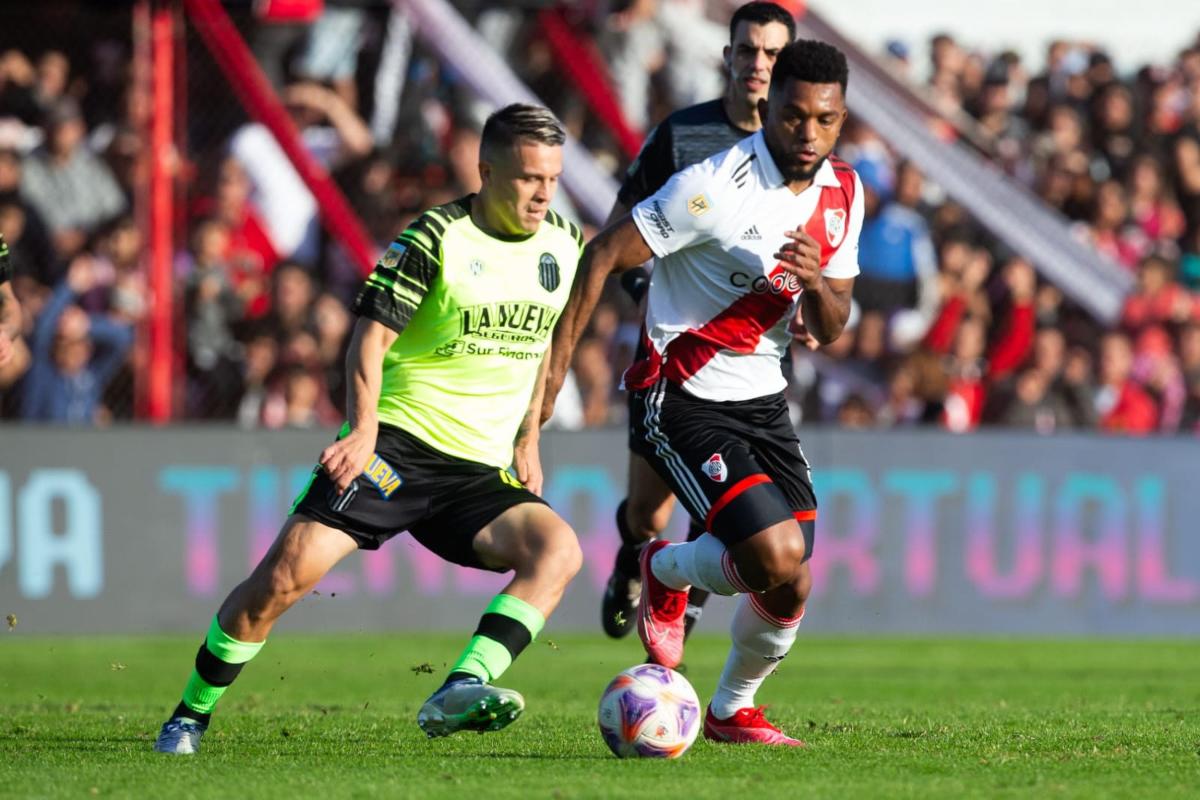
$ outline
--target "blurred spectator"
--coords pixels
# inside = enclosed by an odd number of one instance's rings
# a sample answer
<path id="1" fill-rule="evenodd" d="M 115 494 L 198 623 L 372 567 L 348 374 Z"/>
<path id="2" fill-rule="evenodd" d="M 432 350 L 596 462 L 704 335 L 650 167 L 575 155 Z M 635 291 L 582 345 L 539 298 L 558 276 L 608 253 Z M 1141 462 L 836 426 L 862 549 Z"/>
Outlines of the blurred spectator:
<path id="1" fill-rule="evenodd" d="M 352 108 L 358 108 L 356 74 L 359 49 L 363 41 L 366 13 L 360 2 L 340 2 L 336 0 L 325 0 L 325 8 L 309 29 L 306 42 L 300 55 L 297 70 L 299 76 L 306 80 L 327 84 Z"/>
<path id="2" fill-rule="evenodd" d="M 267 395 L 267 384 L 276 367 L 278 351 L 278 344 L 274 336 L 264 328 L 250 336 L 245 344 L 242 377 L 242 389 L 236 414 L 237 423 L 244 428 L 255 428 L 260 424 Z"/>
<path id="3" fill-rule="evenodd" d="M 311 307 L 317 293 L 312 277 L 305 268 L 293 262 L 286 262 L 278 267 L 273 275 L 272 310 L 265 320 L 270 330 L 274 331 L 282 342 L 294 334 L 308 330 L 311 322 Z"/>
<path id="4" fill-rule="evenodd" d="M 864 310 L 879 310 L 885 312 L 916 308 L 919 303 L 930 310 L 930 316 L 937 304 L 937 261 L 927 222 L 918 209 L 921 202 L 923 178 L 913 164 L 904 162 L 896 169 L 895 195 L 876 215 L 865 222 L 860 237 L 859 261 L 862 272 L 856 282 L 854 296 Z"/>
<path id="5" fill-rule="evenodd" d="M 221 256 L 229 268 L 229 277 L 244 305 L 247 317 L 258 318 L 267 313 L 270 307 L 270 280 L 279 258 L 258 212 L 250 203 L 251 183 L 245 171 L 236 158 L 230 156 L 222 159 L 214 173 L 214 184 L 209 193 L 197 199 L 192 210 L 197 219 L 210 217 L 223 223 L 227 231 L 226 250 Z"/>
<path id="6" fill-rule="evenodd" d="M 22 415 L 26 420 L 88 425 L 103 421 L 104 413 L 100 400 L 109 380 L 120 366 L 133 341 L 133 332 L 128 324 L 115 322 L 100 314 L 88 315 L 73 302 L 93 288 L 94 272 L 90 257 L 82 256 L 74 260 L 64 280 L 57 288 L 37 319 L 31 342 L 32 362 L 23 384 Z"/>
<path id="7" fill-rule="evenodd" d="M 339 417 L 326 398 L 320 380 L 301 364 L 290 364 L 282 369 L 282 373 L 265 397 L 262 410 L 262 423 L 269 428 L 312 428 L 337 424 Z"/>
<path id="8" fill-rule="evenodd" d="M 36 209 L 46 223 L 59 257 L 68 258 L 82 250 L 90 234 L 125 209 L 125 200 L 111 172 L 85 145 L 86 128 L 79 106 L 74 100 L 61 98 L 48 110 L 46 120 L 46 144 L 26 161 L 21 187 L 22 194 Z"/>
<path id="9" fill-rule="evenodd" d="M 53 250 L 45 224 L 37 210 L 21 196 L 20 191 L 24 168 L 20 155 L 16 150 L 0 147 L 0 214 L 5 220 L 0 230 L 5 233 L 7 241 L 21 244 L 17 250 L 17 271 L 31 276 L 45 284 L 54 284 L 54 277 L 49 271 L 54 261 Z"/>
<path id="10" fill-rule="evenodd" d="M 607 58 L 609 70 L 621 101 L 621 107 L 625 118 L 635 129 L 646 130 L 651 126 L 648 114 L 650 106 L 651 75 L 661 69 L 666 62 L 666 50 L 662 31 L 656 23 L 659 0 L 621 0 L 613 5 L 600 40 L 601 47 Z"/>
<path id="11" fill-rule="evenodd" d="M 241 317 L 242 303 L 231 282 L 224 256 L 228 249 L 229 229 L 219 219 L 201 221 L 193 230 L 189 269 L 184 292 L 188 351 L 188 414 L 198 418 L 228 419 L 235 415 L 241 388 L 240 347 L 234 338 L 233 326 Z"/>
<path id="12" fill-rule="evenodd" d="M 1181 323 L 1200 318 L 1200 299 L 1175 281 L 1175 265 L 1161 255 L 1152 255 L 1143 260 L 1138 270 L 1138 279 L 1135 288 L 1127 298 L 1122 314 L 1121 323 L 1132 335 L 1148 327 L 1172 323 Z"/>
<path id="13" fill-rule="evenodd" d="M 1101 343 L 1099 372 L 1100 384 L 1095 397 L 1095 405 L 1099 418 L 1099 425 L 1104 431 L 1131 434 L 1145 434 L 1156 430 L 1158 422 L 1158 409 L 1149 394 L 1132 379 L 1133 354 L 1131 344 L 1127 336 L 1117 331 L 1105 335 Z"/>
<path id="14" fill-rule="evenodd" d="M 253 187 L 252 198 L 262 214 L 274 249 L 284 257 L 296 260 L 308 266 L 316 266 L 320 241 L 316 201 L 270 132 L 262 125 L 255 123 L 244 126 L 234 136 L 230 144 L 230 152 L 248 176 Z M 306 149 L 326 169 L 332 170 L 351 159 L 365 157 L 374 146 L 370 131 L 354 110 L 336 92 L 314 83 L 296 83 L 285 88 L 282 96 Z"/>

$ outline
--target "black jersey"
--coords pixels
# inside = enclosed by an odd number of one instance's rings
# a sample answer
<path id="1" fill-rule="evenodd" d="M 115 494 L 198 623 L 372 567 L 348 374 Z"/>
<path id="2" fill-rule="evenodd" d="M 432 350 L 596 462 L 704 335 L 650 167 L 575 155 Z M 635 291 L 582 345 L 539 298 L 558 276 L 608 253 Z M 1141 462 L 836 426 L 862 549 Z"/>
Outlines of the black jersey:
<path id="1" fill-rule="evenodd" d="M 625 208 L 630 208 L 656 192 L 677 172 L 728 148 L 753 133 L 736 127 L 724 111 L 722 101 L 718 99 L 681 109 L 671 114 L 650 132 L 638 156 L 630 166 L 618 194 L 618 200 Z"/>

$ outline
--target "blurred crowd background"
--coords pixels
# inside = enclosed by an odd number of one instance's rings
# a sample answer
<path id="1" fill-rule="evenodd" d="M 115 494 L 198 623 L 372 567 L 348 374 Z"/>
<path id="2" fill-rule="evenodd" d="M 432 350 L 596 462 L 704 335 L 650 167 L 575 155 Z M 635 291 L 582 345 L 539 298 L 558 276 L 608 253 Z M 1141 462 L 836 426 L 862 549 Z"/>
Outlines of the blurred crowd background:
<path id="1" fill-rule="evenodd" d="M 934 426 L 962 432 L 993 425 L 1037 431 L 1096 430 L 1117 434 L 1200 434 L 1200 31 L 1164 31 L 1162 61 L 1121 73 L 1103 47 L 1086 41 L 1053 41 L 1038 64 L 987 43 L 934 34 L 928 64 L 910 58 L 915 43 L 895 40 L 874 55 L 926 97 L 1003 170 L 1073 222 L 1075 233 L 1137 276 L 1118 324 L 1100 325 L 985 231 L 874 132 L 851 118 L 837 152 L 858 169 L 868 193 L 852 327 L 835 343 L 812 353 L 798 346 L 788 370 L 795 421 L 856 427 Z M 0 29 L 0 230 L 11 245 L 25 320 L 24 349 L 0 377 L 0 418 L 86 425 L 141 419 L 148 308 L 144 225 L 150 83 L 135 57 L 130 10 L 106 4 L 53 2 L 4 7 Z M 250 120 L 195 33 L 188 31 L 181 83 L 183 142 L 173 165 L 180 193 L 175 256 L 177 375 L 172 418 L 280 428 L 334 425 L 343 417 L 342 359 L 353 319 L 347 310 L 362 277 L 356 265 L 320 228 L 315 201 L 266 129 Z M 380 67 L 388 43 L 390 3 L 296 0 L 227 6 L 292 117 L 309 152 L 328 169 L 378 246 L 383 247 L 420 211 L 477 189 L 477 135 L 489 109 L 415 37 L 401 75 Z M 720 96 L 729 4 L 696 0 L 626 0 L 567 4 L 564 18 L 604 63 L 628 123 L 643 132 L 676 108 Z M 547 3 L 505 3 L 501 9 L 466 0 L 454 4 L 606 169 L 619 179 L 629 159 L 558 68 L 533 14 Z M 552 424 L 567 428 L 622 424 L 626 410 L 618 381 L 635 345 L 642 311 L 616 287 L 597 310 Z"/>

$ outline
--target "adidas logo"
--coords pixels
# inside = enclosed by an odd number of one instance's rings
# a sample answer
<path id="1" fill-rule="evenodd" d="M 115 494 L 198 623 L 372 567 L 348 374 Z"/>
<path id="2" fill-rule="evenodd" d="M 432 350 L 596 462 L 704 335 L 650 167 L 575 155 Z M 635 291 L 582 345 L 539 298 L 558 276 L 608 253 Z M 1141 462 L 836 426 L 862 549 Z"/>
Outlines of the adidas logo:
<path id="1" fill-rule="evenodd" d="M 752 226 L 741 235 L 741 240 L 745 241 L 750 240 L 756 241 L 763 239 L 756 226 Z"/>

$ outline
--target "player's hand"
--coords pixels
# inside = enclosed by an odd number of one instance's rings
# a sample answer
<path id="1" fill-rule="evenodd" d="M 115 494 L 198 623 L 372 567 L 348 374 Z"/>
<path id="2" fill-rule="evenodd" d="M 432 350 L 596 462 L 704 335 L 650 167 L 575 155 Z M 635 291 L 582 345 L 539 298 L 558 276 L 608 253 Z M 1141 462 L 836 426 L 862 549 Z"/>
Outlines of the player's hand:
<path id="1" fill-rule="evenodd" d="M 0 330 L 0 367 L 4 367 L 11 362 L 15 354 L 16 350 L 12 340 L 6 331 Z"/>
<path id="2" fill-rule="evenodd" d="M 806 232 L 802 230 L 784 232 L 790 241 L 783 245 L 774 255 L 779 261 L 784 270 L 798 278 L 805 289 L 817 290 L 822 282 L 820 259 L 821 249 L 818 243 Z"/>
<path id="3" fill-rule="evenodd" d="M 328 476 L 335 485 L 339 494 L 343 493 L 354 479 L 362 472 L 375 449 L 378 430 L 376 426 L 369 429 L 354 429 L 348 435 L 329 446 L 321 453 L 320 463 Z"/>
<path id="4" fill-rule="evenodd" d="M 514 447 L 514 465 L 518 478 L 530 492 L 541 497 L 543 485 L 543 475 L 538 444 L 536 440 L 527 439 Z"/>

